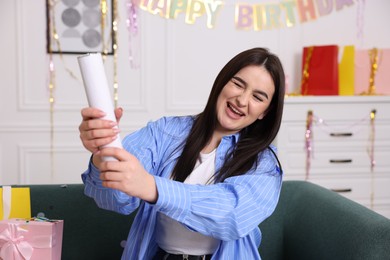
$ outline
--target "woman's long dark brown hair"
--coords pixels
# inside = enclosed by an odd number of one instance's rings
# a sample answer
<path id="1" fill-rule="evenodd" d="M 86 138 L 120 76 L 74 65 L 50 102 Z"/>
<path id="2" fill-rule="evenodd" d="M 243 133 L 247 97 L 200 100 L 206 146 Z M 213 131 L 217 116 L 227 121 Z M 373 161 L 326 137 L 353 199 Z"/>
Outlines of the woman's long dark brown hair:
<path id="1" fill-rule="evenodd" d="M 194 124 L 184 145 L 183 151 L 176 164 L 172 174 L 172 179 L 183 182 L 191 174 L 201 151 L 207 144 L 212 136 L 217 124 L 217 118 L 216 105 L 218 97 L 224 87 L 232 78 L 239 71 L 243 68 L 252 65 L 263 66 L 270 74 L 273 80 L 275 87 L 275 91 L 269 107 L 264 118 L 255 122 L 241 130 L 239 139 L 236 145 L 226 156 L 225 162 L 221 168 L 214 177 L 215 182 L 221 182 L 228 177 L 242 175 L 249 171 L 253 166 L 257 166 L 258 158 L 259 154 L 269 146 L 276 136 L 279 130 L 281 122 L 283 110 L 285 90 L 285 77 L 282 65 L 278 57 L 263 48 L 254 48 L 242 52 L 231 59 L 223 68 L 215 79 L 205 110 L 196 116 Z"/>

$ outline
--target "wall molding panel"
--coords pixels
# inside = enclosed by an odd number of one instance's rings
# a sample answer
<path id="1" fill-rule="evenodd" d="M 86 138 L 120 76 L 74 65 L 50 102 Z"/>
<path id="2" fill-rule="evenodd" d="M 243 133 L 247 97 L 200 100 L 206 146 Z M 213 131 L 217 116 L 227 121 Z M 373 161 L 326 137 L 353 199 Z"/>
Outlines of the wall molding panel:
<path id="1" fill-rule="evenodd" d="M 18 161 L 20 162 L 19 179 L 21 183 L 35 183 L 37 184 L 45 182 L 52 183 L 80 183 L 81 179 L 80 175 L 87 167 L 90 154 L 81 148 L 79 144 L 71 144 L 67 145 L 63 144 L 56 144 L 52 151 L 49 146 L 38 144 L 26 144 L 18 144 Z M 80 162 L 84 162 L 84 168 L 78 166 Z"/>
<path id="2" fill-rule="evenodd" d="M 182 100 L 177 99 L 177 90 L 181 87 L 177 83 L 177 77 L 181 70 L 185 70 L 186 64 L 184 67 L 179 64 L 177 64 L 175 58 L 177 46 L 178 31 L 175 24 L 171 23 L 165 23 L 166 39 L 166 63 L 165 67 L 166 83 L 166 110 L 170 112 L 175 112 L 180 114 L 185 113 L 196 113 L 200 111 L 203 107 L 205 103 L 200 103 L 194 102 L 190 95 L 188 99 Z M 196 67 L 193 72 L 196 73 Z"/>

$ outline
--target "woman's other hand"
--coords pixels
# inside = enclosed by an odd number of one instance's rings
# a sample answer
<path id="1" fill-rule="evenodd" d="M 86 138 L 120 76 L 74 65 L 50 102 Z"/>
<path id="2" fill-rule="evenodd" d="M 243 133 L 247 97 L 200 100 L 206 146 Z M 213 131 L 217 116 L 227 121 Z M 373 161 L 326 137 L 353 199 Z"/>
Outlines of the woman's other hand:
<path id="1" fill-rule="evenodd" d="M 103 186 L 121 191 L 131 196 L 137 197 L 151 203 L 155 203 L 158 195 L 155 181 L 153 176 L 147 172 L 137 158 L 123 149 L 110 147 L 106 147 L 101 149 L 95 156 L 103 157 L 104 156 L 113 157 L 117 159 L 117 161 L 100 161 L 98 167 L 101 173 L 100 177 L 103 182 Z"/>

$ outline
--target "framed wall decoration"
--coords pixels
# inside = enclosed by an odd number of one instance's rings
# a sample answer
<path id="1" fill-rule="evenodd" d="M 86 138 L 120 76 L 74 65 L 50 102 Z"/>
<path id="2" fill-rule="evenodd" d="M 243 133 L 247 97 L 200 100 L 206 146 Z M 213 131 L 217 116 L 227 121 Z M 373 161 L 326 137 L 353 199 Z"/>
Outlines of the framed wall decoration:
<path id="1" fill-rule="evenodd" d="M 113 34 L 113 0 L 46 0 L 47 40 L 47 53 L 74 54 L 81 54 L 95 52 L 99 52 L 107 54 L 113 54 L 114 39 Z"/>

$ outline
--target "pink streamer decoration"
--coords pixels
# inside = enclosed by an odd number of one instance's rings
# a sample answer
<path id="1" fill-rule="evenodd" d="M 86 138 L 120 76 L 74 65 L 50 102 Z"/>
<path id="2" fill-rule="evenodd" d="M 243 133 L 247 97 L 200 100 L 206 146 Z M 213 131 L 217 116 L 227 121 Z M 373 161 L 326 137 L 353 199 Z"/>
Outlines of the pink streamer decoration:
<path id="1" fill-rule="evenodd" d="M 357 18 L 356 22 L 357 30 L 357 38 L 359 41 L 361 46 L 363 45 L 364 35 L 364 18 L 365 4 L 365 0 L 358 0 L 357 3 Z"/>
<path id="2" fill-rule="evenodd" d="M 374 168 L 376 164 L 375 157 L 374 157 L 375 137 L 375 123 L 376 111 L 375 109 L 371 111 L 370 116 L 370 124 L 371 128 L 370 139 L 370 146 L 368 149 L 368 153 L 370 158 L 371 168 L 370 166 L 371 174 L 371 188 L 370 203 L 371 209 L 373 209 L 375 196 L 375 175 Z"/>
<path id="3" fill-rule="evenodd" d="M 52 57 L 50 57 L 49 69 L 50 73 L 53 73 L 54 71 L 54 65 Z"/>
<path id="4" fill-rule="evenodd" d="M 309 178 L 310 169 L 311 165 L 312 149 L 312 145 L 313 133 L 312 129 L 313 121 L 313 113 L 312 111 L 308 111 L 306 123 L 305 141 L 306 157 L 306 173 L 305 180 L 308 180 Z"/>
<path id="5" fill-rule="evenodd" d="M 376 110 L 372 110 L 370 114 L 370 124 L 371 128 L 370 139 L 370 145 L 369 154 L 371 165 L 371 171 L 372 173 L 376 164 L 376 163 L 374 155 L 375 139 L 375 122 Z"/>
<path id="6" fill-rule="evenodd" d="M 139 36 L 138 12 L 138 10 L 139 0 L 128 0 L 126 4 L 127 16 L 127 18 L 126 23 L 129 35 L 129 61 L 132 68 L 139 68 L 139 65 L 135 56 L 134 52 L 133 45 L 137 45 L 137 40 L 139 40 L 137 36 Z M 138 47 L 138 52 L 140 51 Z"/>

